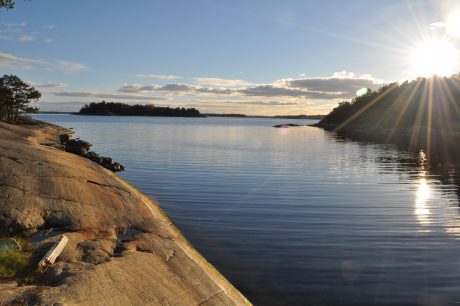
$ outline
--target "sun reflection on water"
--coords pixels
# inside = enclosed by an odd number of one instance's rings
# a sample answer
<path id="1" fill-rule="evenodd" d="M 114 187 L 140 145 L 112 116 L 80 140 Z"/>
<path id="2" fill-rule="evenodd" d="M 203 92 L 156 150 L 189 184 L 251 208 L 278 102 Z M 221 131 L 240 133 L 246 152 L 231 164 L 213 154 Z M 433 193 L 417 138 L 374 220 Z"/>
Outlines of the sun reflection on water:
<path id="1" fill-rule="evenodd" d="M 419 180 L 416 194 L 415 205 L 415 215 L 417 220 L 420 224 L 425 226 L 431 223 L 430 215 L 431 213 L 429 207 L 432 197 L 432 191 L 425 177 L 421 177 Z"/>

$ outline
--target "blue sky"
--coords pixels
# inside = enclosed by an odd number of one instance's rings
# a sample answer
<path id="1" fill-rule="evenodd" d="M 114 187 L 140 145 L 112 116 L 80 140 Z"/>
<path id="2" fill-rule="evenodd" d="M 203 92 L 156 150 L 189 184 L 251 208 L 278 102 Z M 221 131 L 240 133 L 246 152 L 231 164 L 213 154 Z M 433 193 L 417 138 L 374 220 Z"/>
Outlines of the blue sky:
<path id="1" fill-rule="evenodd" d="M 0 12 L 0 74 L 16 74 L 42 91 L 43 97 L 39 104 L 42 110 L 55 110 L 76 111 L 85 103 L 104 99 L 132 103 L 153 103 L 157 105 L 196 107 L 205 112 L 260 114 L 309 114 L 326 113 L 340 101 L 352 98 L 360 87 L 377 88 L 385 83 L 413 78 L 415 74 L 411 70 L 410 50 L 428 36 L 446 36 L 445 18 L 458 6 L 455 1 L 416 0 L 412 1 L 380 1 L 372 0 L 352 1 L 219 1 L 215 0 L 179 1 L 122 1 L 18 0 L 13 10 Z M 455 61 L 452 65 L 452 72 L 460 71 Z M 456 38 L 449 38 L 456 47 Z"/>

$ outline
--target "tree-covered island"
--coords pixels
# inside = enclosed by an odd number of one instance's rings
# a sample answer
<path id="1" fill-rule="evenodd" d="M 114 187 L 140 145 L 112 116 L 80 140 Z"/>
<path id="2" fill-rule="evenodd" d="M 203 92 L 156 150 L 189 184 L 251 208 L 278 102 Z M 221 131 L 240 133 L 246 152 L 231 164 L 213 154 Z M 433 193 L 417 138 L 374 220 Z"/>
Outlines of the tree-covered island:
<path id="1" fill-rule="evenodd" d="M 84 105 L 77 114 L 84 115 L 127 116 L 159 116 L 182 117 L 205 117 L 196 108 L 183 108 L 159 107 L 152 104 L 142 105 L 138 104 L 132 105 L 116 102 L 109 102 L 103 101 L 98 103 L 94 102 Z"/>

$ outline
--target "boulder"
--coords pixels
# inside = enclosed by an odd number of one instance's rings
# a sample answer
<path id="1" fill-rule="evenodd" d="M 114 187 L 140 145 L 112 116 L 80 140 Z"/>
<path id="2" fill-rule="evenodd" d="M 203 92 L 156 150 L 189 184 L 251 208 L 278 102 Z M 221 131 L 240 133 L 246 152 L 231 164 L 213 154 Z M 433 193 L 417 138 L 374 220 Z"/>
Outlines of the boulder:
<path id="1" fill-rule="evenodd" d="M 83 156 L 87 155 L 89 150 L 92 145 L 92 144 L 86 141 L 70 139 L 65 144 L 65 150 L 68 152 Z"/>
<path id="2" fill-rule="evenodd" d="M 86 141 L 78 139 L 71 139 L 71 134 L 68 133 L 59 135 L 59 139 L 62 146 L 63 145 L 66 152 L 72 153 L 88 159 L 104 167 L 105 168 L 114 172 L 126 170 L 124 166 L 112 160 L 111 158 L 102 156 L 93 151 L 89 151 L 92 145 L 92 144 Z"/>

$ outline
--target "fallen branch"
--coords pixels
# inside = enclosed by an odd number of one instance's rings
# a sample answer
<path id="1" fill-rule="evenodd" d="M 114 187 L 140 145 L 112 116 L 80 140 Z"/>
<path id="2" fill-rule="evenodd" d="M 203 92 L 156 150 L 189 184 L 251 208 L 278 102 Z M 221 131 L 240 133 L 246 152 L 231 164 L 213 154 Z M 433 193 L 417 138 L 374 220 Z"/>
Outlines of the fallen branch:
<path id="1" fill-rule="evenodd" d="M 39 263 L 39 267 L 46 269 L 46 268 L 54 263 L 60 254 L 61 254 L 68 242 L 68 238 L 64 235 L 62 235 L 61 239 L 53 245 L 53 246 L 45 255 Z"/>

